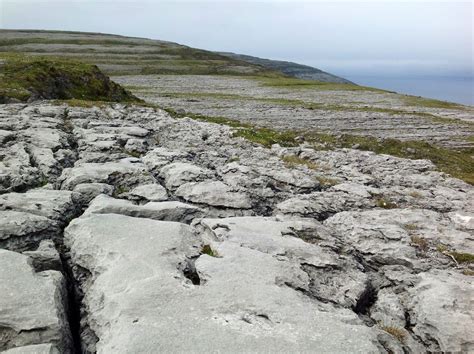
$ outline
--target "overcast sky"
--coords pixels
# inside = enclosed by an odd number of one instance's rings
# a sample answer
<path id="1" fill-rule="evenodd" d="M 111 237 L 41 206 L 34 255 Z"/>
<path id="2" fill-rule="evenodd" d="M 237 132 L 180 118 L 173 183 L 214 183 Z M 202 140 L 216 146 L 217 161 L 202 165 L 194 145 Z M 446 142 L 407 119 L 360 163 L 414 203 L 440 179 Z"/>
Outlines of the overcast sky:
<path id="1" fill-rule="evenodd" d="M 473 76 L 473 1 L 462 2 L 450 1 L 436 2 L 419 0 L 403 1 L 295 1 L 270 0 L 262 1 L 237 0 L 231 1 L 156 1 L 68 0 L 62 1 L 0 0 L 0 28 L 16 28 L 70 30 L 101 32 L 168 40 L 204 49 L 227 51 L 305 63 L 341 75 L 434 75 Z"/>

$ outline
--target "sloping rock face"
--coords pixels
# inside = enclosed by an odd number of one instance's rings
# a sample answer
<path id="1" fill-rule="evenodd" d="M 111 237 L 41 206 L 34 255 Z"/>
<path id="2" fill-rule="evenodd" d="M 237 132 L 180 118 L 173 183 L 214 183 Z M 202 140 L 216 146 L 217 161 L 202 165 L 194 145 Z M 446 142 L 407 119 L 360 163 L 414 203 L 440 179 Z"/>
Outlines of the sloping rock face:
<path id="1" fill-rule="evenodd" d="M 239 352 L 466 352 L 474 351 L 472 301 L 474 193 L 473 187 L 436 171 L 429 161 L 413 161 L 355 150 L 317 151 L 308 146 L 267 149 L 233 137 L 232 128 L 188 119 L 173 119 L 163 111 L 140 107 L 116 105 L 102 108 L 80 108 L 37 103 L 0 106 L 0 128 L 6 132 L 0 148 L 0 249 L 0 350 L 10 353 Z M 289 167 L 283 157 L 292 155 L 312 163 Z"/>

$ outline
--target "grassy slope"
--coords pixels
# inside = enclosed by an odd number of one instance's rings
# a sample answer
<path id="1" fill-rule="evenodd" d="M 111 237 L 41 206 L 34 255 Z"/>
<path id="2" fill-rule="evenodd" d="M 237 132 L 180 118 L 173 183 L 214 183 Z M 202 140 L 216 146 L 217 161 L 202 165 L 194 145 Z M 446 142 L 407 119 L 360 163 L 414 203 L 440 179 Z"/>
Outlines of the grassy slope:
<path id="1" fill-rule="evenodd" d="M 0 30 L 0 52 L 19 52 L 31 55 L 58 56 L 77 58 L 84 62 L 97 65 L 106 73 L 110 75 L 145 74 L 184 74 L 241 75 L 280 76 L 277 72 L 266 69 L 260 66 L 223 56 L 213 52 L 192 48 L 174 43 L 154 40 L 99 34 L 72 32 L 38 31 L 10 31 Z"/>
<path id="2" fill-rule="evenodd" d="M 95 66 L 75 61 L 53 58 L 27 57 L 20 55 L 0 55 L 1 62 L 0 67 L 0 102 L 25 101 L 32 99 L 77 99 L 101 101 L 130 102 L 139 102 L 137 98 L 120 86 L 112 81 Z"/>

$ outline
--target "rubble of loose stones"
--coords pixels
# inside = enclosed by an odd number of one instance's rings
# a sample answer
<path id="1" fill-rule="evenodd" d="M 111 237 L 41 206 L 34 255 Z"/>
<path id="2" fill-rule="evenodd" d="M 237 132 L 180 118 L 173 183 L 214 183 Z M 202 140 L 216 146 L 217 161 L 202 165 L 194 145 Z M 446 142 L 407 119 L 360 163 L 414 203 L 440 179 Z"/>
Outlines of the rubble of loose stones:
<path id="1" fill-rule="evenodd" d="M 474 341 L 469 331 L 474 325 L 474 316 L 471 304 L 473 263 L 457 261 L 451 253 L 474 254 L 474 188 L 437 171 L 429 161 L 413 161 L 355 150 L 317 151 L 308 146 L 264 148 L 234 136 L 231 127 L 185 119 L 174 119 L 162 111 L 144 107 L 116 105 L 100 108 L 57 106 L 41 102 L 29 105 L 16 104 L 0 106 L 0 157 L 0 249 L 0 279 L 9 286 L 0 288 L 0 349 L 9 352 L 66 352 L 241 351 L 299 351 L 366 352 L 473 351 Z M 285 165 L 284 156 L 293 156 L 309 164 Z"/>

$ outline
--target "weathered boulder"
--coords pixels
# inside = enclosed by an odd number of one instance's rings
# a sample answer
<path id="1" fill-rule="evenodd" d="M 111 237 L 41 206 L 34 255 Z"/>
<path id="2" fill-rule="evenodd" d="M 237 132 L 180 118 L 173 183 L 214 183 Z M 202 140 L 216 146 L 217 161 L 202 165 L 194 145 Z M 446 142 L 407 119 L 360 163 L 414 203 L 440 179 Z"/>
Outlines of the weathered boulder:
<path id="1" fill-rule="evenodd" d="M 10 349 L 5 351 L 2 351 L 3 354 L 58 354 L 60 353 L 56 347 L 54 345 L 50 344 L 37 344 L 39 345 L 23 346 L 19 347 Z"/>
<path id="2" fill-rule="evenodd" d="M 155 184 L 147 184 L 141 185 L 136 187 L 128 193 L 128 198 L 131 199 L 140 201 L 143 200 L 150 201 L 154 202 L 167 200 L 168 196 L 167 192 L 165 188 L 159 184 L 153 183 Z"/>
<path id="3" fill-rule="evenodd" d="M 68 191 L 41 189 L 33 189 L 35 190 L 30 190 L 25 193 L 13 193 L 5 194 L 0 196 L 0 210 L 12 210 L 20 212 L 26 212 L 44 217 L 56 221 L 58 225 L 69 221 L 77 212 L 78 207 L 77 202 L 77 196 Z"/>
<path id="4" fill-rule="evenodd" d="M 26 251 L 22 253 L 30 258 L 32 267 L 34 268 L 36 272 L 39 272 L 47 270 L 55 270 L 62 271 L 62 264 L 59 253 L 58 253 L 52 240 L 42 240 L 35 251 Z"/>
<path id="5" fill-rule="evenodd" d="M 195 165 L 188 163 L 176 162 L 167 165 L 163 167 L 160 171 L 160 177 L 164 179 L 165 185 L 168 189 L 174 189 L 188 182 L 197 182 L 212 176 L 212 172 L 201 168 Z"/>
<path id="6" fill-rule="evenodd" d="M 183 184 L 176 190 L 175 194 L 180 197 L 181 197 L 190 202 L 212 206 L 232 208 L 249 209 L 252 207 L 252 203 L 248 195 L 244 193 L 234 191 L 228 186 L 222 182 L 218 181 L 205 181 L 203 182 L 194 182 Z"/>
<path id="7" fill-rule="evenodd" d="M 424 253 L 433 252 L 433 256 L 437 254 L 436 248 L 440 245 L 444 245 L 452 249 L 462 250 L 468 252 L 472 250 L 471 234 L 453 228 L 448 219 L 433 211 L 412 209 L 392 209 L 390 210 L 370 210 L 358 212 L 341 212 L 326 220 L 324 224 L 336 231 L 342 241 L 350 248 L 354 249 L 363 254 L 366 259 L 376 264 L 397 264 L 411 267 L 420 265 L 426 259 L 417 256 L 417 253 Z M 431 261 L 426 261 L 424 268 L 432 266 Z"/>
<path id="8" fill-rule="evenodd" d="M 284 284 L 290 278 L 295 285 L 304 286 L 308 281 L 306 273 L 293 263 L 279 260 L 270 254 L 240 246 L 238 242 L 228 241 L 213 245 L 219 257 L 200 256 L 194 268 L 201 279 L 201 286 L 193 285 L 179 270 L 187 255 L 197 252 L 189 248 L 200 243 L 190 228 L 182 224 L 107 214 L 75 219 L 66 230 L 65 241 L 70 248 L 72 263 L 88 271 L 89 278 L 82 283 L 85 296 L 83 301 L 88 323 L 99 339 L 98 343 L 89 343 L 88 348 L 102 354 L 118 349 L 127 352 L 177 351 L 181 352 L 226 351 L 298 351 L 302 352 L 322 348 L 329 351 L 377 352 L 376 337 L 369 328 L 361 324 L 351 311 L 339 309 L 325 309 L 301 293 Z"/>
<path id="9" fill-rule="evenodd" d="M 48 239 L 57 234 L 58 230 L 57 228 L 51 220 L 43 216 L 36 215 L 25 212 L 20 212 L 8 210 L 6 211 L 0 211 L 0 220 L 3 220 L 0 224 L 0 248 L 18 251 L 30 250 L 36 248 L 41 240 Z"/>
<path id="10" fill-rule="evenodd" d="M 62 175 L 59 180 L 61 184 L 61 189 L 72 190 L 78 185 L 84 183 L 108 183 L 108 184 L 131 180 L 135 183 L 139 181 L 150 181 L 150 178 L 147 178 L 145 172 L 145 168 L 143 164 L 129 159 L 118 162 L 96 163 L 86 163 L 70 168 L 64 170 Z"/>
<path id="11" fill-rule="evenodd" d="M 472 352 L 474 348 L 474 339 L 472 335 L 472 329 L 474 325 L 474 313 L 472 305 L 472 296 L 474 289 L 472 281 L 469 277 L 453 271 L 432 270 L 428 272 L 420 274 L 421 281 L 413 288 L 409 290 L 406 305 L 410 315 L 410 325 L 414 334 L 420 339 L 429 351 L 438 352 Z"/>
<path id="12" fill-rule="evenodd" d="M 81 183 L 74 187 L 73 191 L 80 195 L 80 199 L 82 203 L 86 205 L 93 199 L 97 196 L 101 194 L 112 195 L 114 191 L 114 187 L 108 184 L 104 183 Z"/>
<path id="13" fill-rule="evenodd" d="M 91 203 L 85 213 L 86 214 L 118 214 L 150 219 L 182 222 L 189 223 L 195 218 L 202 216 L 203 211 L 199 208 L 191 205 L 175 201 L 155 202 L 151 202 L 141 205 L 137 205 L 130 201 L 112 198 L 105 195 L 98 195 Z"/>
<path id="14" fill-rule="evenodd" d="M 71 337 L 68 323 L 66 317 L 66 291 L 64 279 L 60 273 L 55 271 L 48 271 L 36 273 L 29 264 L 27 256 L 4 250 L 0 250 L 0 307 L 0 350 L 5 350 L 17 347 L 39 344 L 46 344 L 50 343 L 56 346 L 63 352 L 68 352 L 71 348 Z"/>

